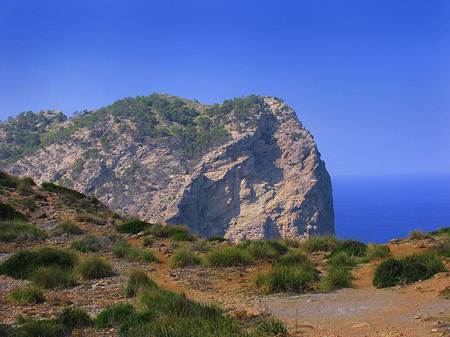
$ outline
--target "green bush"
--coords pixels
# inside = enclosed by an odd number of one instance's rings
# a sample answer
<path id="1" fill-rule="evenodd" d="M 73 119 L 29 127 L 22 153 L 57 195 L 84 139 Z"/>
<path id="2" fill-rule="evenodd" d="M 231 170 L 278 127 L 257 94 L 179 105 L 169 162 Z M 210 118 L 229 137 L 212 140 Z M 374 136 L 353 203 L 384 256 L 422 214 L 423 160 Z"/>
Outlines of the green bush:
<path id="1" fill-rule="evenodd" d="M 433 236 L 446 237 L 450 236 L 450 227 L 445 227 L 447 228 L 441 228 L 438 230 L 427 233 L 427 236 Z"/>
<path id="2" fill-rule="evenodd" d="M 316 281 L 318 281 L 318 271 L 309 263 L 305 263 L 297 266 L 287 265 L 274 265 L 270 271 L 266 273 L 258 275 L 254 281 L 255 285 L 264 293 L 292 292 L 297 293 L 303 293 L 312 290 Z"/>
<path id="3" fill-rule="evenodd" d="M 357 264 L 357 260 L 353 257 L 350 256 L 348 252 L 344 251 L 340 251 L 340 252 L 330 255 L 327 262 L 328 265 L 337 265 L 350 266 L 354 266 Z"/>
<path id="4" fill-rule="evenodd" d="M 92 216 L 94 215 L 83 213 L 85 214 L 77 214 L 74 219 L 79 222 L 86 222 L 98 225 L 103 225 L 106 223 L 105 219 L 102 218 L 97 216 Z"/>
<path id="5" fill-rule="evenodd" d="M 71 234 L 75 235 L 84 233 L 83 232 L 83 230 L 76 224 L 69 220 L 63 220 L 56 228 L 56 229 L 52 231 L 52 235 L 56 235 L 57 236 L 61 235 L 65 233 L 67 234 Z"/>
<path id="6" fill-rule="evenodd" d="M 50 182 L 42 182 L 41 187 L 46 191 L 53 192 L 58 194 L 63 195 L 69 199 L 69 200 L 74 201 L 82 199 L 86 199 L 89 198 L 85 195 L 77 191 L 60 186 Z"/>
<path id="7" fill-rule="evenodd" d="M 172 238 L 176 241 L 191 241 L 193 240 L 192 237 L 185 232 L 180 230 L 178 230 L 173 233 Z"/>
<path id="8" fill-rule="evenodd" d="M 35 286 L 29 286 L 27 287 L 17 287 L 12 290 L 9 294 L 8 298 L 9 300 L 18 304 L 26 304 L 24 303 L 32 304 L 36 304 L 40 303 L 45 302 L 45 298 L 43 293 L 41 289 Z"/>
<path id="9" fill-rule="evenodd" d="M 216 241 L 219 242 L 229 241 L 223 237 L 219 236 L 214 236 L 210 238 L 207 240 L 210 242 Z"/>
<path id="10" fill-rule="evenodd" d="M 192 237 L 190 236 L 189 231 L 185 226 L 165 225 L 157 223 L 147 228 L 147 233 L 152 236 L 158 238 L 170 238 L 174 239 L 175 234 L 180 240 L 178 241 L 191 241 Z M 188 236 L 190 240 L 183 240 L 187 238 Z"/>
<path id="11" fill-rule="evenodd" d="M 142 231 L 145 231 L 148 227 L 153 226 L 149 223 L 144 221 L 138 220 L 134 220 L 118 225 L 115 228 L 117 232 L 125 234 L 125 233 L 132 234 L 136 234 Z"/>
<path id="12" fill-rule="evenodd" d="M 112 264 L 101 258 L 97 257 L 91 257 L 93 258 L 88 258 L 81 262 L 78 267 L 77 270 L 83 279 L 91 280 L 92 279 L 97 279 L 107 277 L 113 274 L 113 269 Z"/>
<path id="13" fill-rule="evenodd" d="M 329 264 L 326 269 L 324 275 L 321 280 L 320 284 L 322 291 L 330 291 L 336 289 L 351 287 L 352 285 L 353 277 L 350 269 L 348 265 L 342 264 Z"/>
<path id="14" fill-rule="evenodd" d="M 139 290 L 148 287 L 156 287 L 156 283 L 150 278 L 144 270 L 135 269 L 131 271 L 128 275 L 128 280 L 125 289 L 125 295 L 128 297 L 134 297 L 138 294 Z"/>
<path id="15" fill-rule="evenodd" d="M 43 239 L 47 238 L 47 233 L 43 230 L 38 227 L 34 224 L 28 223 L 21 221 L 12 221 L 0 222 L 0 241 L 8 242 L 14 240 L 21 241 L 32 240 Z"/>
<path id="16" fill-rule="evenodd" d="M 288 247 L 293 248 L 299 248 L 301 245 L 300 241 L 298 239 L 292 238 L 283 238 L 281 241 L 282 244 Z"/>
<path id="17" fill-rule="evenodd" d="M 413 254 L 400 259 L 391 258 L 384 262 L 376 269 L 374 278 L 373 279 L 373 284 L 378 288 L 393 287 L 391 286 L 401 285 L 428 279 L 435 274 L 445 270 L 441 258 L 432 252 L 424 252 L 426 253 Z"/>
<path id="18" fill-rule="evenodd" d="M 120 303 L 113 307 L 105 309 L 98 314 L 94 322 L 95 329 L 110 328 L 114 326 L 125 324 L 129 324 L 133 317 L 135 313 L 134 309 L 132 304 L 128 303 Z"/>
<path id="19" fill-rule="evenodd" d="M 19 184 L 19 180 L 17 177 L 13 176 L 2 170 L 0 172 L 0 185 L 6 187 L 14 188 L 18 186 Z"/>
<path id="20" fill-rule="evenodd" d="M 15 210 L 11 205 L 0 202 L 0 221 L 11 220 L 23 221 L 27 221 L 27 217 L 23 214 Z"/>
<path id="21" fill-rule="evenodd" d="M 20 251 L 15 253 L 6 260 L 0 265 L 0 273 L 18 279 L 26 278 L 35 270 L 40 267 L 55 266 L 68 270 L 73 268 L 77 261 L 77 257 L 73 252 L 59 248 L 47 247 L 43 247 L 35 249 Z"/>
<path id="22" fill-rule="evenodd" d="M 296 266 L 303 265 L 307 264 L 312 266 L 312 262 L 308 256 L 304 253 L 296 251 L 291 251 L 290 253 L 283 256 L 274 261 L 273 265 L 276 266 Z"/>
<path id="23" fill-rule="evenodd" d="M 141 250 L 137 247 L 131 246 L 127 241 L 123 239 L 118 239 L 120 240 L 117 240 L 111 251 L 113 255 L 119 258 L 138 259 L 141 257 Z"/>
<path id="24" fill-rule="evenodd" d="M 31 273 L 29 277 L 33 283 L 40 287 L 47 289 L 60 288 L 66 288 L 77 285 L 73 274 L 70 270 L 64 269 L 57 265 L 52 265 L 47 267 L 42 266 L 36 269 Z"/>
<path id="25" fill-rule="evenodd" d="M 300 246 L 301 249 L 308 253 L 311 253 L 321 251 L 330 251 L 336 248 L 341 242 L 341 241 L 337 239 L 333 236 L 313 236 L 315 237 L 311 237 L 304 242 L 301 243 Z"/>
<path id="26" fill-rule="evenodd" d="M 214 249 L 210 252 L 206 254 L 205 259 L 206 265 L 210 266 L 219 267 L 242 266 L 248 265 L 250 261 L 249 255 L 247 251 L 239 247 L 235 246 L 231 246 L 227 247 L 218 247 Z"/>
<path id="27" fill-rule="evenodd" d="M 367 249 L 367 244 L 364 243 L 359 241 L 353 240 L 346 240 L 338 245 L 336 248 L 334 248 L 330 254 L 330 258 L 331 257 L 336 254 L 343 252 L 347 253 L 350 257 L 361 257 L 365 256 Z"/>
<path id="28" fill-rule="evenodd" d="M 249 256 L 252 261 L 267 259 L 273 259 L 288 252 L 288 248 L 283 244 L 280 241 L 271 239 L 273 240 L 248 241 L 250 240 L 244 242 L 237 245 L 237 247 L 243 249 L 247 252 Z"/>
<path id="29" fill-rule="evenodd" d="M 288 335 L 288 330 L 285 324 L 279 320 L 271 317 L 270 318 L 264 317 L 260 323 L 258 325 L 258 331 L 264 335 L 265 336 L 270 336 L 287 337 Z"/>
<path id="30" fill-rule="evenodd" d="M 147 262 L 154 262 L 159 263 L 160 261 L 156 256 L 156 255 L 153 250 L 147 249 L 142 249 L 141 252 L 140 257 L 142 261 Z"/>
<path id="31" fill-rule="evenodd" d="M 177 250 L 172 257 L 169 262 L 169 266 L 173 267 L 171 268 L 182 267 L 200 265 L 201 261 L 201 259 L 199 255 L 195 252 L 187 248 L 182 248 L 178 250 Z"/>
<path id="32" fill-rule="evenodd" d="M 0 336 L 5 337 L 25 337 L 21 329 L 3 324 L 2 323 L 0 320 Z"/>
<path id="33" fill-rule="evenodd" d="M 23 326 L 21 330 L 25 333 L 25 336 L 30 337 L 60 337 L 64 336 L 64 327 L 54 320 L 30 320 Z"/>
<path id="34" fill-rule="evenodd" d="M 77 307 L 68 307 L 63 310 L 57 317 L 56 319 L 59 324 L 61 324 L 66 332 L 71 333 L 73 329 L 79 329 L 91 326 L 93 322 L 88 313 L 84 309 Z"/>
<path id="35" fill-rule="evenodd" d="M 89 234 L 80 240 L 73 240 L 71 243 L 70 248 L 78 251 L 86 253 L 87 252 L 96 252 L 101 250 L 101 247 L 100 242 L 97 237 L 91 234 Z"/>
<path id="36" fill-rule="evenodd" d="M 369 244 L 367 250 L 366 255 L 369 259 L 370 260 L 384 259 L 385 258 L 389 255 L 390 251 L 389 247 L 385 245 Z"/>

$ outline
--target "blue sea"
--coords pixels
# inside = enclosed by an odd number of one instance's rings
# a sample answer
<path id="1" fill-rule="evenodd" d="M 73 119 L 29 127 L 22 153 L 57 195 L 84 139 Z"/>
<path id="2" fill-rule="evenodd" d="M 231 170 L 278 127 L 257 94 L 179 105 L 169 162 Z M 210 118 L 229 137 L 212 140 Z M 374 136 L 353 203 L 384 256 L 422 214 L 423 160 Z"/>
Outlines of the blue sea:
<path id="1" fill-rule="evenodd" d="M 335 224 L 336 236 L 345 239 L 354 239 L 365 242 L 386 243 L 391 239 L 408 237 L 411 231 L 417 229 L 425 232 L 435 230 L 441 227 L 450 227 L 450 176 L 430 176 L 366 177 L 332 177 L 335 218 Z"/>

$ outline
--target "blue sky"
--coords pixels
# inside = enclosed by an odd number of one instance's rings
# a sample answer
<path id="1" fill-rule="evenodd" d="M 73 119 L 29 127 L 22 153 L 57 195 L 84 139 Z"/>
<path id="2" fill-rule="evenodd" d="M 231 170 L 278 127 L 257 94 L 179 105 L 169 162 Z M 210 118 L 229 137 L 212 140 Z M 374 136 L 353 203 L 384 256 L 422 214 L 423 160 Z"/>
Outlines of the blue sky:
<path id="1" fill-rule="evenodd" d="M 153 92 L 174 94 L 209 104 L 252 93 L 282 97 L 297 113 L 301 121 L 314 135 L 331 175 L 450 174 L 450 1 L 407 1 L 390 0 L 292 1 L 144 1 L 84 0 L 46 1 L 0 0 L 0 119 L 29 110 L 58 109 L 70 115 L 74 110 L 95 109 L 124 97 L 149 94 Z"/>

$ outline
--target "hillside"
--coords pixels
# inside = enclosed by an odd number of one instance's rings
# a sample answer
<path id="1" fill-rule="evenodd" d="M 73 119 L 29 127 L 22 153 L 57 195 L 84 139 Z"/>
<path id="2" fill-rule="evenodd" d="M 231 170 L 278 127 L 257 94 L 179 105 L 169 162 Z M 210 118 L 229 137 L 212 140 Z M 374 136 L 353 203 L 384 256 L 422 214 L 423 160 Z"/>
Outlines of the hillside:
<path id="1" fill-rule="evenodd" d="M 278 98 L 251 96 L 226 100 L 222 104 L 206 105 L 168 95 L 154 94 L 119 100 L 109 106 L 93 111 L 80 112 L 70 119 L 58 111 L 27 112 L 0 124 L 0 162 L 2 167 L 14 175 L 31 177 L 38 182 L 50 181 L 95 197 L 114 210 L 139 217 L 153 223 L 158 221 L 186 225 L 195 233 L 209 237 L 220 235 L 234 241 L 249 239 L 292 237 L 297 238 L 334 233 L 334 216 L 330 178 L 312 137 L 299 121 L 294 111 Z"/>
<path id="2" fill-rule="evenodd" d="M 302 241 L 292 240 L 247 241 L 235 245 L 219 237 L 207 240 L 194 236 L 183 227 L 154 225 L 112 212 L 97 200 L 72 190 L 48 183 L 36 187 L 30 178 L 18 179 L 0 171 L 0 336 L 13 336 L 50 336 L 234 336 L 239 337 L 274 336 L 424 336 L 428 335 L 447 336 L 450 325 L 448 306 L 450 296 L 449 259 L 450 253 L 449 228 L 427 234 L 413 233 L 409 239 L 396 239 L 385 245 L 368 245 L 352 240 L 343 241 L 332 237 L 317 237 Z M 395 286 L 373 285 L 381 267 L 394 261 L 398 267 L 391 270 L 398 271 L 401 258 L 418 261 L 414 256 L 426 257 L 425 264 L 414 264 L 409 276 L 394 275 Z"/>

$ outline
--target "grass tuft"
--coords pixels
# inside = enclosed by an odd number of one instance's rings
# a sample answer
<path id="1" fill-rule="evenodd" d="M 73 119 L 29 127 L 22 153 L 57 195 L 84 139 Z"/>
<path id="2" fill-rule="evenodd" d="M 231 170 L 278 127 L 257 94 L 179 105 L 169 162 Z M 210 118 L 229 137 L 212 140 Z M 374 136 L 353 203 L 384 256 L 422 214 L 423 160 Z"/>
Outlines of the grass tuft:
<path id="1" fill-rule="evenodd" d="M 91 257 L 93 258 L 88 258 L 81 262 L 78 267 L 77 270 L 83 279 L 89 280 L 92 279 L 98 279 L 102 278 L 107 277 L 113 274 L 113 268 L 111 264 L 107 261 L 101 258 L 97 257 Z"/>
<path id="2" fill-rule="evenodd" d="M 128 280 L 125 289 L 125 295 L 128 297 L 135 297 L 141 289 L 149 287 L 156 287 L 156 283 L 150 278 L 144 270 L 136 269 L 131 271 L 128 275 Z"/>
<path id="3" fill-rule="evenodd" d="M 46 289 L 63 288 L 68 288 L 76 285 L 75 278 L 73 274 L 70 270 L 64 269 L 57 265 L 52 265 L 47 267 L 42 266 L 33 271 L 30 276 L 31 281 L 38 286 Z"/>
<path id="4" fill-rule="evenodd" d="M 39 287 L 33 286 L 29 286 L 27 287 L 17 287 L 12 290 L 11 291 L 8 296 L 9 300 L 18 304 L 36 304 L 45 302 L 45 298 L 43 292 Z"/>
<path id="5" fill-rule="evenodd" d="M 172 257 L 169 262 L 169 267 L 170 265 L 172 268 L 183 267 L 201 265 L 201 259 L 199 255 L 195 252 L 187 248 L 182 248 L 178 250 L 177 250 Z"/>

